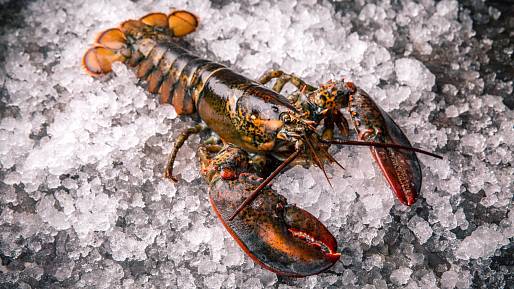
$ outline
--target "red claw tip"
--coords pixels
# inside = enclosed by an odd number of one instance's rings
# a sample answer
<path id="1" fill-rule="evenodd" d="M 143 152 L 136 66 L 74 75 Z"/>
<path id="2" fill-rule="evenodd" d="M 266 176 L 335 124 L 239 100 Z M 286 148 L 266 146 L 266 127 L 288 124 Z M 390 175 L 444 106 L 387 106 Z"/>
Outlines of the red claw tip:
<path id="1" fill-rule="evenodd" d="M 335 252 L 337 253 L 328 253 L 324 255 L 332 262 L 335 262 L 339 260 L 341 256 L 341 253 Z"/>

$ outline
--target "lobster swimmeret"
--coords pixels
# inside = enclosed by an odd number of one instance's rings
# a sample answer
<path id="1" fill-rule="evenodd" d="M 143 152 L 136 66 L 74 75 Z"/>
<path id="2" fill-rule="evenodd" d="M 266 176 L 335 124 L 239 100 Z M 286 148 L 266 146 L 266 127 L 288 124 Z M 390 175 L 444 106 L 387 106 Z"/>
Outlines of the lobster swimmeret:
<path id="1" fill-rule="evenodd" d="M 366 92 L 346 80 L 332 81 L 318 87 L 312 86 L 293 74 L 287 74 L 279 70 L 270 70 L 257 81 L 251 80 L 220 64 L 195 56 L 178 44 L 178 38 L 193 32 L 198 24 L 197 17 L 186 11 L 178 10 L 169 14 L 151 13 L 138 20 L 127 20 L 117 28 L 107 30 L 100 34 L 94 46 L 84 54 L 83 63 L 86 71 L 95 77 L 111 72 L 112 62 L 121 61 L 133 68 L 138 78 L 146 81 L 147 91 L 160 95 L 160 102 L 172 104 L 179 115 L 196 114 L 221 138 L 226 147 L 216 157 L 204 151 L 202 161 L 206 178 L 209 182 L 211 204 L 225 226 L 243 249 L 260 265 L 279 274 L 294 276 L 305 276 L 318 273 L 330 267 L 339 257 L 334 238 L 318 220 L 306 212 L 293 206 L 287 206 L 284 198 L 266 186 L 280 171 L 293 162 L 313 162 L 324 171 L 324 161 L 337 162 L 328 152 L 330 144 L 361 145 L 369 146 L 386 179 L 401 202 L 410 205 L 414 203 L 421 187 L 421 170 L 415 152 L 438 156 L 412 147 L 408 140 L 391 118 L 373 102 Z M 348 123 L 340 110 L 347 107 L 360 141 L 344 141 L 332 139 L 336 125 L 343 136 L 348 136 Z M 165 170 L 165 176 L 173 179 L 172 170 L 176 153 L 189 135 L 199 132 L 201 128 L 197 126 L 182 133 L 177 140 Z M 279 93 L 287 82 L 299 89 L 286 97 Z M 266 170 L 274 170 L 266 179 L 256 183 L 256 175 Z M 248 153 L 254 154 L 253 167 L 247 165 Z M 273 91 L 262 85 L 276 79 Z M 266 227 L 274 236 L 257 232 Z M 280 165 L 271 166 L 276 160 L 281 161 Z M 298 215 L 305 219 L 305 223 L 299 222 Z M 260 200 L 257 204 L 251 202 L 256 198 Z"/>

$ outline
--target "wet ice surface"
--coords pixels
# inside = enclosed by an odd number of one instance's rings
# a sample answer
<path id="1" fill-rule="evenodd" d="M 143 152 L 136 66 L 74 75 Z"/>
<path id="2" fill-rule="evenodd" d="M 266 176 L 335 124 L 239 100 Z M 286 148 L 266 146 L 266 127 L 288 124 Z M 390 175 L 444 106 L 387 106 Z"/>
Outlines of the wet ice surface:
<path id="1" fill-rule="evenodd" d="M 122 65 L 115 66 L 116 77 L 101 81 L 91 79 L 80 70 L 80 58 L 97 32 L 152 11 L 167 11 L 171 6 L 163 1 L 121 1 L 74 4 L 69 1 L 34 1 L 21 12 L 25 23 L 21 28 L 6 29 L 0 40 L 6 46 L 5 63 L 0 69 L 2 111 L 0 125 L 0 287 L 15 288 L 164 288 L 341 288 L 461 288 L 478 287 L 501 288 L 513 286 L 512 243 L 514 237 L 513 182 L 514 115 L 498 95 L 489 94 L 485 88 L 493 86 L 500 92 L 512 93 L 512 83 L 478 73 L 480 65 L 489 61 L 483 54 L 491 48 L 492 40 L 475 38 L 470 13 L 453 1 L 389 4 L 344 4 L 344 13 L 337 13 L 332 3 L 315 1 L 246 1 L 240 4 L 211 4 L 205 1 L 172 1 L 173 6 L 192 10 L 202 19 L 200 29 L 188 38 L 202 56 L 225 62 L 251 78 L 274 66 L 297 74 L 315 84 L 344 75 L 366 90 L 398 123 L 414 145 L 444 154 L 444 161 L 420 155 L 424 179 L 421 198 L 411 209 L 397 203 L 366 148 L 333 148 L 333 153 L 346 168 L 328 167 L 335 188 L 331 190 L 317 167 L 294 167 L 275 180 L 273 187 L 294 202 L 320 218 L 336 236 L 343 256 L 330 272 L 302 279 L 284 279 L 260 268 L 244 255 L 211 211 L 195 152 L 200 139 L 194 136 L 179 154 L 176 170 L 182 180 L 175 185 L 162 178 L 162 170 L 173 141 L 179 131 L 193 123 L 189 117 L 179 118 L 170 106 L 161 106 L 138 86 L 132 73 Z M 489 16 L 497 20 L 499 11 L 491 8 Z"/>

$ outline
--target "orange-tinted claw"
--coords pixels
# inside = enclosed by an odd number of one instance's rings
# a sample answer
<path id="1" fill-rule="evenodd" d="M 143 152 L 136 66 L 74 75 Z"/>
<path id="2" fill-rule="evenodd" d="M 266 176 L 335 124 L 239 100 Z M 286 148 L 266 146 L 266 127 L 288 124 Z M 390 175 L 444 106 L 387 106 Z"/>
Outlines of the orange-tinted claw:
<path id="1" fill-rule="evenodd" d="M 212 207 L 228 231 L 247 255 L 264 268 L 281 275 L 300 277 L 316 274 L 325 271 L 339 260 L 340 255 L 337 251 L 337 243 L 334 237 L 320 221 L 308 212 L 293 205 L 288 205 L 285 198 L 268 187 L 264 188 L 262 192 L 251 205 L 247 206 L 231 221 L 227 220 L 237 207 L 262 181 L 248 166 L 248 154 L 237 147 L 228 147 L 209 161 L 207 169 L 203 171 L 204 177 L 210 181 L 209 196 Z M 222 173 L 228 169 L 236 174 L 235 178 L 223 178 Z M 214 175 L 205 173 L 215 171 Z"/>
<path id="2" fill-rule="evenodd" d="M 108 48 L 114 50 L 118 50 L 124 48 L 126 44 L 126 40 L 125 36 L 121 30 L 117 28 L 113 28 L 105 31 L 100 34 L 97 38 L 96 42 L 100 45 L 106 48 Z"/>
<path id="3" fill-rule="evenodd" d="M 123 61 L 124 57 L 112 50 L 104 47 L 94 47 L 87 50 L 83 57 L 83 66 L 87 73 L 95 77 L 104 74 L 108 73 L 112 71 L 112 63 L 115 61 Z"/>
<path id="4" fill-rule="evenodd" d="M 184 36 L 190 33 L 195 31 L 198 25 L 198 18 L 193 14 L 187 11 L 183 10 L 177 10 L 170 13 L 168 17 L 168 24 L 169 28 L 173 35 L 179 37 Z"/>
<path id="5" fill-rule="evenodd" d="M 166 14 L 162 13 L 150 13 L 140 18 L 140 21 L 145 24 L 151 26 L 155 26 L 164 28 L 168 27 L 168 17 Z"/>

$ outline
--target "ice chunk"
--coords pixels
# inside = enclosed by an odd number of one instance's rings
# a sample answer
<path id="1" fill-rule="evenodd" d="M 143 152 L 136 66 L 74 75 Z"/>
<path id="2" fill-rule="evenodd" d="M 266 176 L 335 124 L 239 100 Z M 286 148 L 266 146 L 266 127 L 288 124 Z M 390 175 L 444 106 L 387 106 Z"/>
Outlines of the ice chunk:
<path id="1" fill-rule="evenodd" d="M 238 56 L 240 49 L 239 43 L 235 42 L 237 41 L 232 39 L 226 39 L 228 40 L 218 41 L 212 44 L 211 47 L 212 51 L 221 59 L 228 61 L 233 64 L 236 60 Z"/>
<path id="2" fill-rule="evenodd" d="M 245 288 L 252 289 L 258 289 L 263 288 L 263 287 L 259 279 L 255 278 L 249 278 L 243 283 L 243 287 Z"/>
<path id="3" fill-rule="evenodd" d="M 86 184 L 81 186 L 78 191 L 80 194 L 79 198 L 75 200 L 74 205 L 76 209 L 76 214 L 71 221 L 74 229 L 79 237 L 83 239 L 89 236 L 88 234 L 98 231 L 107 231 L 113 226 L 116 220 L 116 210 L 118 203 L 115 198 L 110 197 L 106 194 L 99 192 L 92 191 L 90 184 Z"/>
<path id="4" fill-rule="evenodd" d="M 447 271 L 443 273 L 441 277 L 441 287 L 445 289 L 451 289 L 455 288 L 457 283 L 459 280 L 459 276 L 457 272 L 453 271 Z"/>
<path id="5" fill-rule="evenodd" d="M 417 60 L 412 58 L 402 58 L 395 61 L 395 70 L 397 78 L 400 83 L 411 87 L 416 89 L 420 89 L 430 91 L 435 84 L 435 77 L 424 64 Z"/>
<path id="6" fill-rule="evenodd" d="M 210 288 L 217 289 L 221 288 L 225 278 L 226 278 L 225 275 L 219 274 L 214 274 L 214 275 L 206 277 L 204 280 L 204 284 L 205 288 Z"/>
<path id="7" fill-rule="evenodd" d="M 473 275 L 472 277 L 467 270 L 458 271 L 452 270 L 443 273 L 441 277 L 441 288 L 448 289 L 458 288 L 460 289 L 469 288 L 472 284 Z"/>
<path id="8" fill-rule="evenodd" d="M 484 150 L 486 145 L 485 141 L 486 141 L 485 137 L 479 134 L 473 133 L 472 133 L 465 135 L 462 139 L 462 145 L 466 147 L 470 147 L 472 150 L 472 152 L 480 152 Z"/>
<path id="9" fill-rule="evenodd" d="M 393 271 L 390 276 L 391 281 L 398 285 L 405 285 L 410 279 L 410 277 L 413 271 L 409 268 L 405 267 L 401 267 Z"/>
<path id="10" fill-rule="evenodd" d="M 71 225 L 68 219 L 63 212 L 59 211 L 54 208 L 55 203 L 55 199 L 51 196 L 46 196 L 39 201 L 37 207 L 37 211 L 43 220 L 53 227 L 58 230 L 65 230 L 72 226 Z"/>
<path id="11" fill-rule="evenodd" d="M 461 259 L 467 260 L 472 259 L 491 256 L 498 248 L 508 243 L 508 239 L 501 233 L 496 225 L 484 225 L 479 227 L 469 236 L 464 239 L 459 246 L 456 251 L 456 256 Z"/>
<path id="12" fill-rule="evenodd" d="M 420 244 L 424 244 L 432 235 L 433 231 L 428 222 L 417 216 L 415 216 L 410 219 L 409 223 L 409 227 L 419 240 Z"/>

